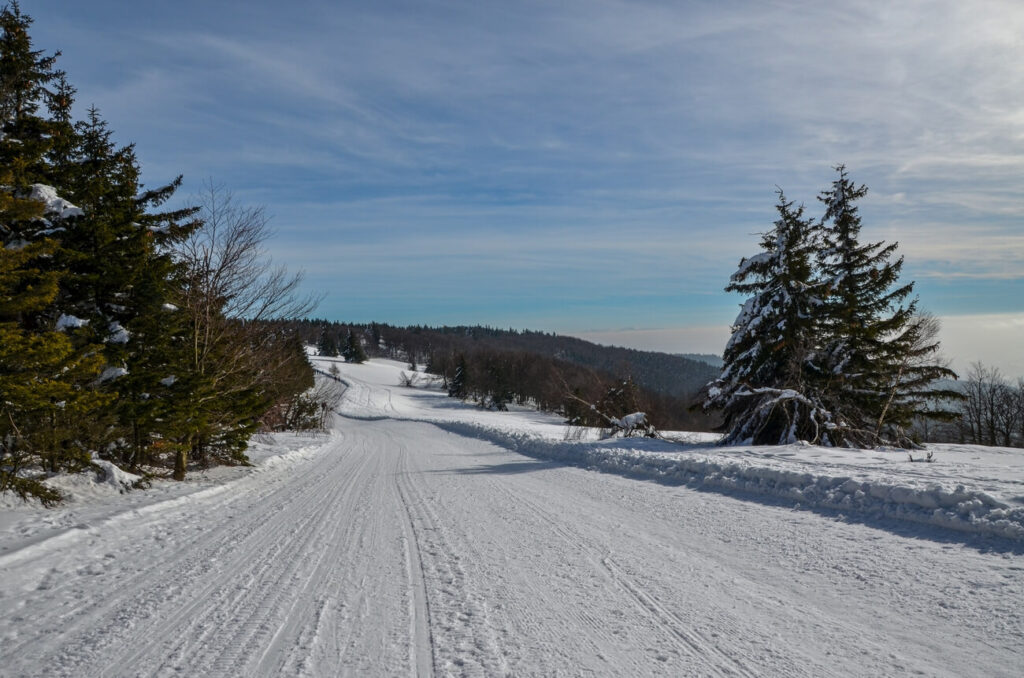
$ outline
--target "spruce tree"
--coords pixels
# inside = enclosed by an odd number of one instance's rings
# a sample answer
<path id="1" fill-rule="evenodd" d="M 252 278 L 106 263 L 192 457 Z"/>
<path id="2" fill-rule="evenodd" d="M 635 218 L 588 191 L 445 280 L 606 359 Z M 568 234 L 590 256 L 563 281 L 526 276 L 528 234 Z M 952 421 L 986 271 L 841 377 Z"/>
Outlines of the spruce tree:
<path id="1" fill-rule="evenodd" d="M 374 322 L 370 324 L 370 332 L 371 352 L 375 355 L 380 355 L 382 339 L 381 327 L 378 323 Z"/>
<path id="2" fill-rule="evenodd" d="M 152 211 L 169 198 L 181 181 L 143 191 L 133 147 L 117 147 L 99 112 L 92 108 L 86 121 L 75 124 L 71 116 L 76 91 L 55 67 L 56 57 L 33 49 L 28 33 L 31 21 L 14 2 L 0 12 L 0 110 L 3 134 L 0 138 L 0 236 L 9 302 L 4 320 L 5 347 L 50 344 L 48 364 L 37 350 L 22 365 L 14 364 L 16 351 L 6 353 L 5 374 L 25 375 L 26 364 L 51 370 L 30 382 L 49 388 L 51 411 L 28 408 L 13 399 L 8 403 L 23 419 L 10 425 L 20 431 L 20 450 L 28 440 L 47 440 L 41 462 L 49 472 L 82 467 L 96 451 L 133 466 L 145 461 L 152 446 L 172 433 L 176 408 L 172 354 L 180 334 L 176 310 L 169 302 L 178 268 L 168 248 L 195 227 L 189 209 L 166 212 Z M 35 300 L 19 299 L 20 280 L 34 280 Z M 58 397 L 58 385 L 69 395 Z"/>
<path id="3" fill-rule="evenodd" d="M 42 50 L 34 50 L 29 32 L 32 18 L 21 13 L 19 3 L 15 1 L 0 10 L 0 122 L 3 134 L 0 140 L 0 164 L 8 170 L 10 183 L 4 185 L 19 192 L 36 183 L 53 184 L 46 157 L 54 143 L 53 139 L 58 127 L 53 121 L 39 116 L 39 109 L 52 94 L 46 87 L 63 75 L 54 68 L 60 52 L 45 56 Z M 44 229 L 43 220 L 37 220 L 38 231 Z"/>
<path id="4" fill-rule="evenodd" d="M 500 411 L 507 411 L 508 404 L 514 400 L 515 394 L 511 384 L 512 372 L 507 355 L 499 352 L 489 352 L 482 355 L 477 354 L 476 358 L 481 367 L 478 391 L 481 396 L 481 405 Z"/>
<path id="5" fill-rule="evenodd" d="M 818 245 L 819 230 L 804 214 L 803 206 L 795 207 L 779 190 L 778 217 L 771 230 L 763 234 L 761 242 L 762 252 L 742 261 L 725 290 L 750 295 L 733 325 L 731 338 L 725 350 L 723 371 L 719 379 L 708 385 L 704 410 L 720 410 L 723 414 L 724 444 L 784 444 L 802 440 L 829 444 L 830 414 L 820 401 L 813 366 L 821 302 L 821 285 L 815 278 L 814 252 Z"/>
<path id="6" fill-rule="evenodd" d="M 194 229 L 193 208 L 165 212 L 156 209 L 174 193 L 181 179 L 154 190 L 143 190 L 134 149 L 131 145 L 119 147 L 97 109 L 91 107 L 86 120 L 73 125 L 71 140 L 53 157 L 67 195 L 73 198 L 84 214 L 69 222 L 61 237 L 61 248 L 54 264 L 64 271 L 57 302 L 60 308 L 89 321 L 77 339 L 101 346 L 108 374 L 118 377 L 103 380 L 98 388 L 117 397 L 115 407 L 108 413 L 112 419 L 103 447 L 107 456 L 134 469 L 151 461 L 151 447 L 173 434 L 178 390 L 174 388 L 174 337 L 181 335 L 181 316 L 171 303 L 176 266 L 168 249 Z M 55 118 L 63 121 L 74 92 L 67 85 L 50 108 Z"/>
<path id="7" fill-rule="evenodd" d="M 59 495 L 21 473 L 32 467 L 51 472 L 82 469 L 90 464 L 90 450 L 81 444 L 82 425 L 93 418 L 106 400 L 87 386 L 99 376 L 102 360 L 92 352 L 76 350 L 62 325 L 47 322 L 57 292 L 61 274 L 49 265 L 59 245 L 51 238 L 37 238 L 30 242 L 20 239 L 21 225 L 44 220 L 51 224 L 59 224 L 61 219 L 43 201 L 33 198 L 18 198 L 13 190 L 0 190 L 0 231 L 6 235 L 0 245 L 0 490 L 13 489 L 22 496 L 36 496 L 46 503 L 58 499 Z M 10 175 L 10 171 L 0 171 L 0 186 Z M 71 327 L 78 320 L 63 319 Z"/>
<path id="8" fill-rule="evenodd" d="M 319 355 L 327 357 L 337 357 L 339 353 L 337 342 L 333 333 L 328 332 L 328 330 L 325 326 L 321 331 L 317 346 Z"/>
<path id="9" fill-rule="evenodd" d="M 726 289 L 751 295 L 743 306 L 726 349 L 722 377 L 708 385 L 704 408 L 724 412 L 725 443 L 775 444 L 805 440 L 826 445 L 869 447 L 885 444 L 909 446 L 914 444 L 908 432 L 916 417 L 948 419 L 955 415 L 941 404 L 957 398 L 956 392 L 934 388 L 935 381 L 957 376 L 937 361 L 937 321 L 917 311 L 917 299 L 909 299 L 914 283 L 899 284 L 903 258 L 894 258 L 898 243 L 860 243 L 861 221 L 856 203 L 868 190 L 851 182 L 841 165 L 838 179 L 818 198 L 827 206 L 821 224 L 815 225 L 780 194 L 776 227 L 762 238 L 763 252 L 743 261 Z"/>
<path id="10" fill-rule="evenodd" d="M 899 283 L 904 257 L 894 257 L 899 243 L 860 243 L 861 220 L 856 202 L 866 195 L 868 187 L 851 182 L 843 165 L 836 167 L 838 178 L 818 198 L 827 207 L 823 219 L 823 242 L 818 263 L 827 291 L 823 312 L 823 344 L 820 365 L 824 393 L 836 419 L 836 443 L 860 447 L 889 443 L 903 445 L 911 443 L 905 431 L 914 415 L 929 412 L 920 402 L 945 398 L 941 392 L 928 391 L 927 385 L 939 378 L 955 378 L 956 374 L 928 359 L 938 351 L 938 342 L 923 343 L 919 325 L 915 323 L 918 299 L 909 299 L 915 283 Z"/>
<path id="11" fill-rule="evenodd" d="M 448 396 L 465 400 L 469 396 L 468 371 L 468 366 L 464 354 L 459 354 L 456 359 L 454 372 L 448 386 Z"/>
<path id="12" fill-rule="evenodd" d="M 53 95 L 46 86 L 62 75 L 54 69 L 57 55 L 45 56 L 33 47 L 28 31 L 32 18 L 22 14 L 17 2 L 0 9 L 0 200 L 0 410 L 0 450 L 1 486 L 52 501 L 54 495 L 22 472 L 32 466 L 48 472 L 79 469 L 89 465 L 91 449 L 83 442 L 83 423 L 93 421 L 107 399 L 92 389 L 102 365 L 93 345 L 73 343 L 70 338 L 85 321 L 61 311 L 56 298 L 67 272 L 54 265 L 61 252 L 60 240 L 70 224 L 81 215 L 81 210 L 66 200 L 52 184 L 58 176 L 48 158 L 67 126 L 41 116 L 39 111 Z"/>
<path id="13" fill-rule="evenodd" d="M 347 362 L 362 363 L 367 360 L 367 356 L 357 335 L 350 329 L 347 334 L 344 348 L 342 354 Z"/>
<path id="14" fill-rule="evenodd" d="M 54 186 L 58 186 L 65 190 L 70 180 L 70 174 L 77 170 L 74 159 L 74 151 L 78 140 L 72 110 L 76 95 L 76 89 L 68 82 L 64 73 L 58 70 L 52 90 L 48 93 L 46 104 L 50 118 L 50 141 L 46 155 L 46 159 L 49 167 L 49 177 Z"/>

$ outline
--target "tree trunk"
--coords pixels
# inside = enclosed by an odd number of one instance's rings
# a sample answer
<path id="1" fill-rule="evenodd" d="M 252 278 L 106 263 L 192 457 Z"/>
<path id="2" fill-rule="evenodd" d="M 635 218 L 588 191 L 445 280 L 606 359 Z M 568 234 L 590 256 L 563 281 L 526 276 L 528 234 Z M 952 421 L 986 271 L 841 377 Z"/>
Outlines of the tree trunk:
<path id="1" fill-rule="evenodd" d="M 141 441 L 141 435 L 138 420 L 133 417 L 132 422 L 132 443 L 130 451 L 129 468 L 130 472 L 137 472 L 141 463 L 141 450 L 142 446 Z"/>
<path id="2" fill-rule="evenodd" d="M 186 470 L 188 459 L 188 447 L 185 445 L 180 445 L 176 452 L 173 479 L 177 481 L 183 481 L 185 478 Z"/>

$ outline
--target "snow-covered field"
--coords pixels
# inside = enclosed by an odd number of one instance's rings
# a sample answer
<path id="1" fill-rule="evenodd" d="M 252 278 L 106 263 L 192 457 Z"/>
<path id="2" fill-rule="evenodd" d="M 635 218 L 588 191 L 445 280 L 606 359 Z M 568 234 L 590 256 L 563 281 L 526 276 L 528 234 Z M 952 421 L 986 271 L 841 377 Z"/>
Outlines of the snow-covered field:
<path id="1" fill-rule="evenodd" d="M 1024 456 L 1021 451 L 936 445 L 934 463 L 910 463 L 903 452 L 835 451 L 803 446 L 726 450 L 693 440 L 685 447 L 651 440 L 581 441 L 553 417 L 527 411 L 485 412 L 446 398 L 438 390 L 399 388 L 400 363 L 337 364 L 347 387 L 333 433 L 319 437 L 279 436 L 254 446 L 255 469 L 223 469 L 121 495 L 118 484 L 82 478 L 60 480 L 74 499 L 50 511 L 4 499 L 0 514 L 0 676 L 265 676 L 528 675 L 1013 676 L 1024 675 Z"/>

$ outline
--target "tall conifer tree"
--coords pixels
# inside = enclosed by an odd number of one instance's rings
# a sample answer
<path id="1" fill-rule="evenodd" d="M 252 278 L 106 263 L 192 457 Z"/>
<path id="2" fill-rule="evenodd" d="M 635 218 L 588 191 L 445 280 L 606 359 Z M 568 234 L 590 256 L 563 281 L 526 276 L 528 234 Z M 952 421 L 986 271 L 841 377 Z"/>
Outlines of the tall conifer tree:
<path id="1" fill-rule="evenodd" d="M 779 190 L 778 217 L 772 229 L 763 234 L 761 242 L 762 252 L 742 260 L 725 290 L 750 295 L 733 325 L 733 332 L 724 353 L 724 365 L 721 377 L 709 385 L 704 410 L 721 410 L 724 416 L 725 444 L 783 444 L 802 440 L 829 443 L 830 416 L 817 395 L 813 368 L 821 302 L 821 285 L 814 273 L 814 252 L 819 243 L 819 230 L 804 214 L 804 206 L 796 207 Z"/>
<path id="2" fill-rule="evenodd" d="M 150 446 L 172 433 L 179 390 L 174 388 L 175 336 L 180 335 L 181 315 L 171 304 L 176 267 L 169 248 L 195 228 L 194 209 L 188 208 L 166 212 L 152 211 L 172 196 L 181 178 L 154 191 L 143 191 L 139 179 L 140 174 L 133 146 L 117 147 L 112 140 L 112 133 L 95 108 L 90 109 L 86 120 L 75 125 L 75 144 L 69 157 L 71 168 L 65 172 L 68 192 L 85 214 L 72 222 L 63 238 L 64 266 L 68 272 L 61 287 L 61 304 L 74 309 L 75 315 L 88 319 L 93 341 L 102 345 L 109 373 L 118 377 L 104 381 L 100 387 L 117 395 L 116 425 L 109 437 L 118 442 L 111 451 L 121 461 L 134 468 L 148 461 Z"/>
<path id="3" fill-rule="evenodd" d="M 344 348 L 342 350 L 342 354 L 347 362 L 362 363 L 367 360 L 367 356 L 357 335 L 350 329 L 347 334 Z"/>
<path id="4" fill-rule="evenodd" d="M 82 211 L 58 195 L 49 154 L 67 127 L 40 115 L 40 110 L 53 94 L 45 87 L 62 75 L 54 69 L 57 55 L 45 56 L 33 47 L 28 31 L 32 19 L 21 13 L 17 2 L 0 9 L 0 428 L 0 489 L 10 488 L 51 501 L 56 494 L 21 472 L 32 465 L 51 472 L 69 468 L 81 468 L 89 463 L 91 453 L 80 438 L 81 422 L 91 419 L 106 399 L 88 386 L 96 379 L 102 362 L 90 346 L 75 346 L 66 334 L 82 323 L 77 318 L 61 316 L 55 302 L 65 273 L 53 264 L 60 251 L 60 240 L 69 224 L 81 215 Z"/>
<path id="5" fill-rule="evenodd" d="M 736 321 L 725 353 L 722 377 L 708 385 L 704 408 L 724 411 L 724 443 L 780 444 L 803 440 L 828 445 L 871 447 L 883 444 L 914 445 L 908 430 L 916 417 L 948 419 L 954 414 L 928 403 L 958 397 L 954 391 L 933 388 L 936 381 L 957 376 L 937 361 L 936 323 L 930 317 L 917 315 L 917 299 L 908 300 L 914 283 L 899 284 L 903 258 L 894 258 L 898 243 L 860 243 L 861 222 L 856 203 L 868 190 L 851 182 L 841 165 L 838 179 L 818 198 L 827 206 L 821 225 L 814 225 L 780 193 L 778 222 L 762 239 L 763 253 L 743 260 L 726 290 L 751 294 Z"/>
<path id="6" fill-rule="evenodd" d="M 904 257 L 894 257 L 899 243 L 860 243 L 861 220 L 856 202 L 866 195 L 868 187 L 851 182 L 843 165 L 836 167 L 838 178 L 818 198 L 827 207 L 823 219 L 823 242 L 818 263 L 828 292 L 823 310 L 822 389 L 837 419 L 837 443 L 855 446 L 873 446 L 883 443 L 910 444 L 906 431 L 914 415 L 929 412 L 920 402 L 945 398 L 944 393 L 930 390 L 927 385 L 939 378 L 956 378 L 955 373 L 929 360 L 938 350 L 938 342 L 925 342 L 916 321 L 918 299 L 910 299 L 915 283 L 899 283 Z"/>
<path id="7" fill-rule="evenodd" d="M 319 355 L 327 357 L 338 357 L 339 351 L 335 335 L 326 328 L 322 329 L 317 345 Z"/>
<path id="8" fill-rule="evenodd" d="M 460 353 L 455 360 L 455 366 L 453 375 L 448 385 L 448 395 L 455 398 L 464 399 L 468 397 L 469 393 L 469 382 L 468 367 L 465 355 Z"/>

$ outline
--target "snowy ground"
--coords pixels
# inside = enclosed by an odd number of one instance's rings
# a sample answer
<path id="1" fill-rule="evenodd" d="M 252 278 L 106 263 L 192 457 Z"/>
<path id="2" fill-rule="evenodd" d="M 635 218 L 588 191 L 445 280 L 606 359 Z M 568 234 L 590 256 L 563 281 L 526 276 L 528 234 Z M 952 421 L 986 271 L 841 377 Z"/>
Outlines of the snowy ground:
<path id="1" fill-rule="evenodd" d="M 4 500 L 0 518 L 0 676 L 218 676 L 339 675 L 896 676 L 1018 676 L 1024 674 L 1024 541 L 1019 534 L 1024 463 L 1018 451 L 938 447 L 934 464 L 910 463 L 898 452 L 828 452 L 809 447 L 723 451 L 704 444 L 679 448 L 659 441 L 569 441 L 559 420 L 532 412 L 484 413 L 430 390 L 398 388 L 399 364 L 377 361 L 362 366 L 338 366 L 348 386 L 334 433 L 318 438 L 287 436 L 256 446 L 256 470 L 227 469 L 121 496 L 111 484 L 64 480 L 75 499 L 50 512 Z"/>

